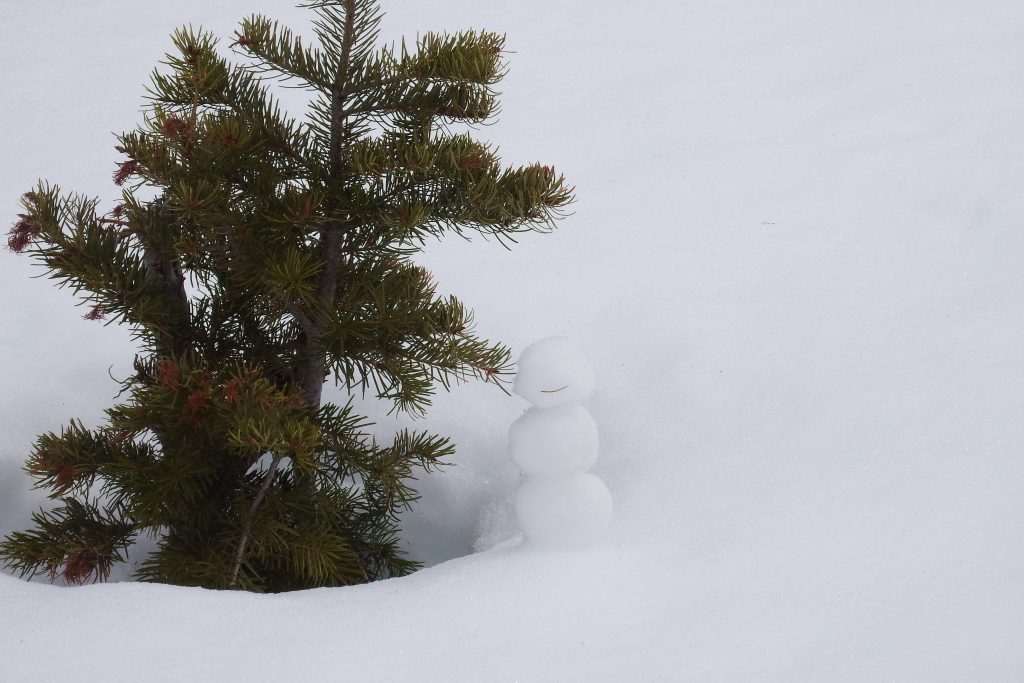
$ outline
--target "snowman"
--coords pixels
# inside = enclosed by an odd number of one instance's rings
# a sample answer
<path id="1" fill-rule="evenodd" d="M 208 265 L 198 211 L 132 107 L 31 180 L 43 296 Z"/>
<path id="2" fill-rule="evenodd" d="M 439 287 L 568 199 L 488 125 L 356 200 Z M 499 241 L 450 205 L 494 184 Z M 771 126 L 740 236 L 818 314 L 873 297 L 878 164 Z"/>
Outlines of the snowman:
<path id="1" fill-rule="evenodd" d="M 604 532 L 612 516 L 611 494 L 601 479 L 587 471 L 594 465 L 598 454 L 598 435 L 596 423 L 581 403 L 595 388 L 596 380 L 593 368 L 575 345 L 566 337 L 550 337 L 536 342 L 524 350 L 518 362 L 518 372 L 513 391 L 533 405 L 511 427 L 509 433 L 510 457 L 526 476 L 515 498 L 516 517 L 526 538 L 531 544 L 551 548 L 578 548 L 591 544 Z"/>

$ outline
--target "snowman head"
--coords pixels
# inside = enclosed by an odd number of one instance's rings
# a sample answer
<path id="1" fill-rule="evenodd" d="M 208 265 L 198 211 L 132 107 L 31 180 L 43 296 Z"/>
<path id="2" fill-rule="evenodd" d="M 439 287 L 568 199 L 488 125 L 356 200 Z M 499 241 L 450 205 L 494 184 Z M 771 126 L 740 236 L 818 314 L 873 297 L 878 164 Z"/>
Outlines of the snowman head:
<path id="1" fill-rule="evenodd" d="M 597 383 L 593 367 L 572 341 L 565 337 L 549 337 L 536 342 L 525 349 L 518 360 L 518 370 L 513 391 L 538 408 L 546 408 L 569 403 L 580 402 L 592 393 Z"/>

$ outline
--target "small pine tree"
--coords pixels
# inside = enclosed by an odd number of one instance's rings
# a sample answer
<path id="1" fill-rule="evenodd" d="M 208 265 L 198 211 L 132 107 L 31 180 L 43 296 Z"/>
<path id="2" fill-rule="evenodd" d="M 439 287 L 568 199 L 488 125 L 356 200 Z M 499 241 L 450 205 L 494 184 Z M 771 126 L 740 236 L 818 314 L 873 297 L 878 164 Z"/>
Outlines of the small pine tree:
<path id="1" fill-rule="evenodd" d="M 414 46 L 376 47 L 381 12 L 375 0 L 323 0 L 302 5 L 315 12 L 315 47 L 261 15 L 243 20 L 231 46 L 250 61 L 234 65 L 218 54 L 211 34 L 182 28 L 173 35 L 176 51 L 152 77 L 149 108 L 140 129 L 119 136 L 121 201 L 105 214 L 94 200 L 43 183 L 23 197 L 24 212 L 9 233 L 9 249 L 34 255 L 60 284 L 70 287 L 92 307 L 85 317 L 129 325 L 142 349 L 123 388 L 124 402 L 109 409 L 106 425 L 90 430 L 78 421 L 38 439 L 25 468 L 60 504 L 33 516 L 34 529 L 10 535 L 0 546 L 6 565 L 26 576 L 41 572 L 73 582 L 105 578 L 139 533 L 155 536 L 158 547 L 138 570 L 139 579 L 184 585 L 269 591 L 352 584 L 407 573 L 418 566 L 397 550 L 397 514 L 417 498 L 410 482 L 416 469 L 433 470 L 454 452 L 447 438 L 402 430 L 388 446 L 377 445 L 352 407 L 322 403 L 324 381 L 332 376 L 351 392 L 368 390 L 402 410 L 420 415 L 429 405 L 434 388 L 475 377 L 500 385 L 510 368 L 508 349 L 474 336 L 471 313 L 456 298 L 437 296 L 430 274 L 410 260 L 429 236 L 477 231 L 504 242 L 520 231 L 549 229 L 573 196 L 560 175 L 545 165 L 503 168 L 493 148 L 451 128 L 453 124 L 485 122 L 496 113 L 495 84 L 503 77 L 503 37 L 491 33 L 425 34 Z M 300 123 L 287 115 L 271 95 L 268 79 L 286 79 L 310 91 L 308 117 Z"/>

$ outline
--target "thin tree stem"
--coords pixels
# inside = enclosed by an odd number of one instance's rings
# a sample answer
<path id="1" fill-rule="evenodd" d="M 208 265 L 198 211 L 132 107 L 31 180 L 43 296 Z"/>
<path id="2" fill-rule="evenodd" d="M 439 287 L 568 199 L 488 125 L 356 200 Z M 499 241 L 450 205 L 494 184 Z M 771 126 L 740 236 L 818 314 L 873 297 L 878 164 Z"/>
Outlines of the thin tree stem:
<path id="1" fill-rule="evenodd" d="M 283 455 L 278 454 L 273 456 L 272 460 L 258 492 L 251 505 L 244 523 L 240 542 L 236 554 L 230 586 L 234 587 L 237 582 L 238 574 L 243 560 L 249 537 L 254 513 L 266 496 Z"/>

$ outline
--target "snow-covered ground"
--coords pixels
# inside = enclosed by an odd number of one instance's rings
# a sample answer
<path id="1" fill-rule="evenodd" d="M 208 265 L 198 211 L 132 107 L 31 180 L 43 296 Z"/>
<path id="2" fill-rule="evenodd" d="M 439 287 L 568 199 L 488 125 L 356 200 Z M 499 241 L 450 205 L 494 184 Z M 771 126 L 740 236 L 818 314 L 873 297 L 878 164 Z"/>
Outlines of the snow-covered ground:
<path id="1" fill-rule="evenodd" d="M 518 479 L 506 456 L 505 432 L 527 404 L 487 387 L 465 386 L 439 400 L 427 423 L 461 445 L 457 468 L 423 481 L 424 502 L 406 521 L 412 551 L 433 566 L 410 577 L 357 587 L 265 596 L 129 583 L 65 588 L 0 576 L 0 680 L 851 681 L 1024 681 L 1024 79 L 1024 6 L 1015 1 L 650 0 L 628 3 L 576 0 L 450 0 L 430 3 L 386 2 L 385 38 L 476 26 L 506 32 L 511 53 L 501 121 L 480 133 L 501 144 L 506 162 L 552 161 L 578 186 L 575 214 L 552 236 L 530 236 L 509 253 L 494 243 L 445 241 L 422 258 L 443 284 L 476 308 L 480 331 L 520 350 L 537 338 L 560 333 L 574 338 L 596 365 L 600 385 L 589 407 L 601 430 L 602 452 L 595 469 L 615 495 L 616 515 L 603 542 L 582 553 L 542 553 L 509 543 L 509 504 Z M 171 28 L 191 21 L 227 35 L 242 15 L 258 10 L 302 27 L 307 13 L 271 0 L 0 2 L 0 225 L 12 222 L 18 196 L 41 177 L 112 201 L 113 132 L 135 126 L 147 73 L 168 46 Z M 23 526 L 41 498 L 19 468 L 34 435 L 76 417 L 97 422 L 116 389 L 107 374 L 126 375 L 133 351 L 125 331 L 82 320 L 68 293 L 55 291 L 22 257 L 3 253 L 0 264 L 0 534 Z"/>

